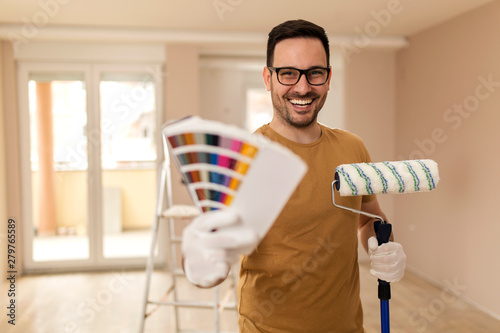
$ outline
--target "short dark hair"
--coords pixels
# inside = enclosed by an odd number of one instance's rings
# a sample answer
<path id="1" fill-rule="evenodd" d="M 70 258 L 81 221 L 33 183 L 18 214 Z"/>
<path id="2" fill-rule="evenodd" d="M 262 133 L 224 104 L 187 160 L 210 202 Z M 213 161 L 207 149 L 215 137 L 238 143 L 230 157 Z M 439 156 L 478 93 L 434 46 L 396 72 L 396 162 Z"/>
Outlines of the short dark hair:
<path id="1" fill-rule="evenodd" d="M 327 65 L 330 66 L 330 54 L 328 37 L 325 30 L 321 27 L 311 22 L 300 19 L 298 20 L 290 20 L 282 23 L 272 29 L 268 36 L 267 49 L 267 58 L 266 62 L 268 67 L 273 66 L 274 54 L 276 44 L 281 41 L 286 39 L 299 37 L 308 38 L 318 38 L 322 43 L 326 53 L 327 61 Z"/>

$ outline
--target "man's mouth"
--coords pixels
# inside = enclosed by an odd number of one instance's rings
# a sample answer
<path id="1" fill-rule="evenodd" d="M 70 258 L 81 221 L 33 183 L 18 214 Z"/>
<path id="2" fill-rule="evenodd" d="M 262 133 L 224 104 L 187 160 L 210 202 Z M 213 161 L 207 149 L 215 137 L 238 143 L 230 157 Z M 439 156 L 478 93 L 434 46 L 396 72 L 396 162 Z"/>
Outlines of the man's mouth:
<path id="1" fill-rule="evenodd" d="M 314 99 L 289 99 L 290 103 L 295 106 L 304 107 L 309 105 L 312 104 L 313 100 Z"/>

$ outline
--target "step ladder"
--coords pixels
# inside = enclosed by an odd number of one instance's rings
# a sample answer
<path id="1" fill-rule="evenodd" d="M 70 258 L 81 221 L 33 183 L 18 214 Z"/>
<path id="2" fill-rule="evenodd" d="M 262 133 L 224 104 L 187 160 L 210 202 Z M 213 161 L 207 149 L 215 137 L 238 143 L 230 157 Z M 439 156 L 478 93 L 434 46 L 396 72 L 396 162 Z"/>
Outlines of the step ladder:
<path id="1" fill-rule="evenodd" d="M 172 185 L 170 165 L 170 159 L 164 141 L 164 147 L 165 157 L 160 174 L 157 192 L 157 199 L 154 222 L 152 226 L 151 244 L 150 251 L 146 266 L 146 277 L 144 294 L 140 322 L 139 333 L 145 333 L 146 319 L 156 311 L 161 306 L 172 306 L 174 310 L 174 321 L 175 333 L 196 333 L 201 332 L 222 333 L 220 330 L 220 312 L 226 309 L 231 310 L 236 310 L 237 306 L 236 301 L 230 302 L 226 301 L 230 298 L 230 293 L 234 292 L 234 299 L 238 299 L 236 289 L 237 279 L 236 270 L 233 268 L 228 279 L 231 279 L 231 284 L 226 295 L 221 300 L 219 286 L 214 287 L 214 296 L 212 301 L 191 301 L 181 300 L 176 281 L 178 277 L 184 276 L 183 270 L 177 264 L 177 248 L 181 242 L 181 237 L 176 236 L 175 229 L 175 224 L 180 220 L 192 219 L 199 215 L 199 211 L 195 206 L 183 205 L 172 205 Z M 158 239 L 160 224 L 166 222 L 168 225 L 168 234 L 167 241 L 169 249 L 170 259 L 170 263 L 168 266 L 168 272 L 172 278 L 172 282 L 165 294 L 161 299 L 150 299 L 150 286 L 155 263 L 155 251 Z M 215 326 L 214 331 L 200 330 L 181 330 L 179 309 L 183 308 L 214 309 L 214 314 Z M 153 306 L 153 310 L 148 312 L 148 305 Z M 172 298 L 168 302 L 166 298 Z"/>

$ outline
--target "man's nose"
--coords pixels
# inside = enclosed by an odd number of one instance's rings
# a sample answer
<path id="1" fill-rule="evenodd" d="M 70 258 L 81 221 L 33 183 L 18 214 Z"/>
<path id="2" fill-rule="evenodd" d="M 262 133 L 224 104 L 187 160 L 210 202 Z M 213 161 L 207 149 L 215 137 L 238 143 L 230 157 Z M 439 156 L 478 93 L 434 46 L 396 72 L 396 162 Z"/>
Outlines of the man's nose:
<path id="1" fill-rule="evenodd" d="M 308 82 L 305 74 L 302 74 L 298 82 L 292 87 L 294 88 L 293 90 L 301 94 L 301 95 L 305 95 L 306 93 L 310 92 L 312 88 L 310 84 Z"/>

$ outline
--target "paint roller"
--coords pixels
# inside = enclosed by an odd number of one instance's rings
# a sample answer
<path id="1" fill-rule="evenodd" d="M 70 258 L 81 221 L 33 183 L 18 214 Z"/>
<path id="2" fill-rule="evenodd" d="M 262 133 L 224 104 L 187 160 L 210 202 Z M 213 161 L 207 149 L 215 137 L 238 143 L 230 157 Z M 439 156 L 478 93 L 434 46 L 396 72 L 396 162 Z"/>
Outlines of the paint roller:
<path id="1" fill-rule="evenodd" d="M 377 219 L 373 225 L 379 245 L 388 242 L 393 227 L 380 216 L 348 207 L 341 206 L 335 203 L 335 190 L 339 191 L 339 196 L 354 196 L 392 193 L 397 194 L 431 191 L 435 189 L 439 181 L 438 165 L 434 160 L 414 160 L 390 162 L 344 164 L 337 167 L 335 171 L 335 178 L 332 184 L 332 203 L 336 207 Z M 380 300 L 381 322 L 381 333 L 386 333 L 390 332 L 389 319 L 389 306 L 388 302 L 391 296 L 389 283 L 379 279 L 378 296 Z"/>

